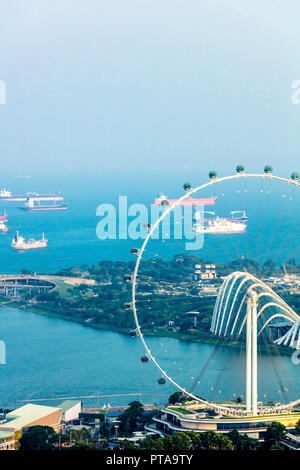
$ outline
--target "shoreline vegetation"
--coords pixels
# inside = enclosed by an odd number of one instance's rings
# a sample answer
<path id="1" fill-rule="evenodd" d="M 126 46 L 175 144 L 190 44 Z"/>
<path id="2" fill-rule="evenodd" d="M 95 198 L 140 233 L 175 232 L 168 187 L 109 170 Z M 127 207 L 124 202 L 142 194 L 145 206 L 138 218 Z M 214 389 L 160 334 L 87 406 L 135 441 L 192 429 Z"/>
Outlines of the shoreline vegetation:
<path id="1" fill-rule="evenodd" d="M 71 318 L 65 315 L 47 309 L 32 305 L 28 306 L 21 302 L 13 301 L 7 302 L 0 298 L 0 307 L 6 307 L 13 308 L 40 315 L 52 318 L 55 318 L 79 324 L 86 327 L 96 329 L 102 331 L 110 331 L 128 336 L 128 329 L 122 328 L 108 324 L 102 324 L 90 322 L 76 318 Z M 161 330 L 157 332 L 149 331 L 145 330 L 142 334 L 146 337 L 157 337 L 161 338 L 163 337 L 172 338 L 187 342 L 217 345 L 220 347 L 225 347 L 245 350 L 245 345 L 238 341 L 230 341 L 225 339 L 215 338 L 212 336 L 202 335 L 192 336 L 191 334 L 187 334 L 171 331 L 165 331 Z M 286 355 L 290 355 L 291 352 L 289 348 L 280 347 L 271 345 L 268 345 L 268 352 L 264 344 L 258 344 L 258 351 L 265 352 L 269 354 L 272 352 Z"/>
<path id="2" fill-rule="evenodd" d="M 200 283 L 195 280 L 195 264 L 203 264 L 212 262 L 188 255 L 177 255 L 171 261 L 161 260 L 143 260 L 140 267 L 136 299 L 140 325 L 144 336 L 174 338 L 185 342 L 204 343 L 245 350 L 244 342 L 236 339 L 227 339 L 213 336 L 210 332 L 210 326 L 216 295 L 202 295 Z M 98 266 L 89 266 L 85 265 L 60 271 L 47 276 L 56 276 L 56 288 L 48 292 L 39 292 L 35 289 L 20 291 L 18 298 L 0 297 L 0 306 L 6 306 L 47 316 L 74 322 L 94 329 L 112 331 L 129 336 L 130 330 L 135 328 L 131 309 L 125 310 L 123 305 L 131 301 L 131 282 L 126 282 L 126 278 L 133 272 L 135 261 L 124 262 L 101 261 Z M 253 260 L 242 259 L 215 266 L 219 277 L 212 282 L 217 289 L 222 284 L 224 277 L 232 272 L 246 270 L 261 278 L 273 274 L 282 275 L 282 267 L 277 268 L 271 259 L 262 266 L 258 266 Z M 268 353 L 291 355 L 290 348 L 258 342 L 258 350 Z M 283 292 L 279 293 L 296 311 L 300 311 L 300 295 Z M 285 268 L 292 271 L 300 269 L 292 259 L 286 264 Z M 196 325 L 194 316 L 187 313 L 198 311 Z M 22 274 L 36 275 L 28 270 L 22 270 Z M 73 279 L 78 279 L 77 285 Z"/>

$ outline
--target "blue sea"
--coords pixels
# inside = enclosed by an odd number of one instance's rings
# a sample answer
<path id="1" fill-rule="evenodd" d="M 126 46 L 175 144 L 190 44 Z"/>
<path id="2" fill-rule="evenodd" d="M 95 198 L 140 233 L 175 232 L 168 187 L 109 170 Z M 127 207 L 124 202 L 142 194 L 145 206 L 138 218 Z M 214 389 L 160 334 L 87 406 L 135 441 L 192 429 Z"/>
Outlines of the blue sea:
<path id="1" fill-rule="evenodd" d="M 93 395 L 116 395 L 142 393 L 143 403 L 165 403 L 169 395 L 176 390 L 168 381 L 165 386 L 158 385 L 159 372 L 152 362 L 143 365 L 139 358 L 145 353 L 139 339 L 108 331 L 100 331 L 60 319 L 44 317 L 40 315 L 6 307 L 0 308 L 1 339 L 6 343 L 6 364 L 0 364 L 0 406 L 9 406 L 20 405 L 22 400 L 53 399 L 41 402 L 49 405 L 60 402 L 63 397 L 81 397 Z M 213 345 L 190 343 L 170 338 L 146 338 L 153 355 L 162 367 L 182 386 L 200 396 L 217 401 L 232 399 L 236 396 L 245 396 L 245 355 L 242 350 L 218 347 Z M 259 399 L 265 401 L 272 400 L 284 403 L 294 400 L 299 396 L 300 389 L 299 376 L 299 366 L 293 364 L 290 356 L 282 356 L 270 357 L 265 354 L 259 354 Z M 126 404 L 139 396 L 128 396 L 101 398 L 101 404 Z M 85 404 L 97 405 L 97 399 L 83 399 Z"/>
<path id="2" fill-rule="evenodd" d="M 167 395 L 175 390 L 170 384 L 160 388 L 157 383 L 159 373 L 152 364 L 143 365 L 140 360 L 143 350 L 140 342 L 115 333 L 95 330 L 58 319 L 42 317 L 35 314 L 4 307 L 0 311 L 0 339 L 5 341 L 7 349 L 7 365 L 0 365 L 0 404 L 10 404 L 17 400 L 98 394 L 145 393 L 144 401 L 164 402 Z M 117 260 L 131 260 L 130 247 L 141 245 L 142 240 L 119 239 L 101 240 L 97 239 L 96 228 L 100 218 L 95 215 L 99 204 L 108 203 L 117 206 L 119 195 L 128 196 L 128 204 L 143 203 L 149 208 L 154 197 L 161 191 L 171 198 L 182 196 L 182 184 L 189 180 L 194 187 L 206 178 L 192 175 L 171 175 L 167 181 L 148 175 L 128 175 L 118 179 L 111 175 L 76 174 L 56 175 L 35 175 L 30 178 L 8 177 L 1 184 L 14 193 L 33 192 L 53 192 L 62 190 L 69 210 L 60 212 L 23 212 L 18 207 L 20 203 L 0 203 L 0 214 L 5 209 L 8 213 L 10 233 L 0 236 L 0 273 L 18 273 L 22 268 L 45 273 L 54 273 L 61 269 L 86 264 L 93 265 L 104 259 Z M 289 185 L 268 185 L 265 181 L 257 186 L 249 182 L 248 186 L 240 185 L 216 186 L 215 192 L 208 188 L 196 196 L 201 197 L 217 196 L 215 211 L 218 216 L 227 216 L 231 210 L 245 210 L 249 218 L 248 230 L 245 234 L 205 237 L 203 249 L 186 252 L 184 240 L 152 240 L 144 256 L 170 259 L 177 253 L 191 254 L 214 261 L 225 262 L 241 256 L 250 256 L 260 261 L 273 257 L 278 262 L 298 256 L 299 238 L 299 197 Z M 244 394 L 244 356 L 242 351 L 225 349 L 217 350 L 212 345 L 185 343 L 174 339 L 150 338 L 149 344 L 155 357 L 180 384 L 200 395 L 215 400 L 232 398 L 235 394 Z M 290 357 L 272 359 L 262 354 L 260 358 L 259 377 L 260 398 L 286 402 L 299 396 L 299 367 L 293 365 Z M 44 232 L 49 241 L 48 249 L 22 253 L 14 252 L 9 245 L 16 229 L 26 237 L 38 238 Z M 128 403 L 130 397 L 118 397 L 105 400 L 111 403 Z M 202 372 L 208 360 L 210 365 L 202 377 Z"/>
<path id="3" fill-rule="evenodd" d="M 18 273 L 22 269 L 29 269 L 36 272 L 53 273 L 61 269 L 87 264 L 93 265 L 104 259 L 119 260 L 131 260 L 130 247 L 141 246 L 143 239 L 98 239 L 96 229 L 101 217 L 95 215 L 99 204 L 112 204 L 116 211 L 116 224 L 118 229 L 119 218 L 118 205 L 119 196 L 128 196 L 128 206 L 135 203 L 144 204 L 150 215 L 150 206 L 156 194 L 162 191 L 169 197 L 174 198 L 180 197 L 184 193 L 182 186 L 187 179 L 195 186 L 207 181 L 207 177 L 172 176 L 167 181 L 147 175 L 128 175 L 123 178 L 107 175 L 75 174 L 64 175 L 37 175 L 30 178 L 9 176 L 1 184 L 14 193 L 23 193 L 28 191 L 46 193 L 62 190 L 68 207 L 68 211 L 26 212 L 18 208 L 23 203 L 11 202 L 0 202 L 0 213 L 7 210 L 10 233 L 0 235 L 0 273 Z M 285 184 L 260 182 L 256 183 L 249 181 L 247 189 L 243 182 L 222 185 L 216 184 L 213 190 L 208 188 L 198 193 L 195 197 L 206 197 L 217 196 L 216 206 L 205 209 L 227 218 L 232 210 L 245 210 L 249 220 L 247 232 L 243 234 L 221 235 L 205 235 L 203 248 L 196 250 L 186 250 L 185 240 L 151 240 L 144 255 L 151 258 L 158 256 L 170 260 L 176 253 L 186 253 L 213 261 L 225 262 L 240 257 L 250 257 L 260 262 L 272 257 L 279 263 L 291 257 L 299 258 L 299 245 L 300 223 L 299 212 L 300 202 L 298 192 Z M 49 241 L 47 249 L 24 252 L 14 252 L 10 246 L 12 238 L 17 230 L 26 238 L 39 238 L 44 232 Z M 128 216 L 128 223 L 135 218 Z M 142 235 L 147 232 L 142 229 Z"/>

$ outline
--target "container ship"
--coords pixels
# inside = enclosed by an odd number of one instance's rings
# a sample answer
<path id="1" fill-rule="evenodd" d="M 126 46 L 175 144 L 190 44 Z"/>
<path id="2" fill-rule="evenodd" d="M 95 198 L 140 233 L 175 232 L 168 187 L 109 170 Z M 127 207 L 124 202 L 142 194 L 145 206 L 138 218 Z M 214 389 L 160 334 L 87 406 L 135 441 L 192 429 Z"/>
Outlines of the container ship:
<path id="1" fill-rule="evenodd" d="M 63 199 L 58 199 L 54 198 L 51 200 L 53 201 L 38 197 L 28 197 L 26 201 L 23 206 L 19 207 L 21 209 L 27 211 L 50 211 L 65 210 L 67 209 L 67 205 L 63 203 Z"/>
<path id="2" fill-rule="evenodd" d="M 56 193 L 42 194 L 29 192 L 24 194 L 13 195 L 11 192 L 4 188 L 4 189 L 0 190 L 0 201 L 9 202 L 26 202 L 29 197 L 37 197 L 41 199 L 42 200 L 54 200 L 54 198 L 57 202 L 58 200 L 63 201 L 63 197 L 62 193 Z"/>
<path id="3" fill-rule="evenodd" d="M 178 204 L 181 206 L 190 206 L 203 205 L 208 206 L 215 205 L 215 200 L 218 198 L 214 197 L 209 197 L 211 198 L 187 198 L 183 200 Z M 162 193 L 159 193 L 156 198 L 153 202 L 154 205 L 161 205 L 162 201 L 167 200 L 169 203 L 171 205 L 177 201 L 177 199 L 170 199 Z"/>
<path id="4" fill-rule="evenodd" d="M 16 250 L 21 251 L 35 249 L 47 248 L 48 241 L 44 236 L 44 232 L 41 240 L 29 239 L 27 242 L 21 235 L 20 237 L 19 232 L 17 232 L 16 237 L 12 240 L 11 247 Z"/>

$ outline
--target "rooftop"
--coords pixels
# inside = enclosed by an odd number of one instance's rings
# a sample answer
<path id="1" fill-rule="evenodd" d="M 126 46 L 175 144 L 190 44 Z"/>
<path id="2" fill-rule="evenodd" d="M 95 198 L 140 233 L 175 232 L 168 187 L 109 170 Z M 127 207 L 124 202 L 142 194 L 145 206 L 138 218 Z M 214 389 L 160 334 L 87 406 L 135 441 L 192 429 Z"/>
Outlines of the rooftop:
<path id="1" fill-rule="evenodd" d="M 54 407 L 39 405 L 31 404 L 27 404 L 11 412 L 6 415 L 7 422 L 3 423 L 0 427 L 0 431 L 5 430 L 8 428 L 19 429 L 25 427 L 31 423 L 40 419 L 41 419 L 58 410 L 58 408 Z"/>
<path id="2" fill-rule="evenodd" d="M 0 430 L 0 440 L 10 437 L 13 437 L 14 436 L 14 432 L 12 431 L 8 431 Z"/>
<path id="3" fill-rule="evenodd" d="M 70 409 L 76 405 L 81 403 L 80 401 L 76 400 L 66 400 L 64 401 L 58 405 L 58 408 L 61 408 L 63 413 L 67 412 Z"/>

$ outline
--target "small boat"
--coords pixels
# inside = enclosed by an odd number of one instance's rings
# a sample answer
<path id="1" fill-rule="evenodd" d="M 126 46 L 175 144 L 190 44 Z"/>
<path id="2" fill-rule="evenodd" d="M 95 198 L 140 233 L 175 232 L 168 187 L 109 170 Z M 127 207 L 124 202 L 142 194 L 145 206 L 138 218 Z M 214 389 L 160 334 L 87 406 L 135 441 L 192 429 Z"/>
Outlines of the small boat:
<path id="1" fill-rule="evenodd" d="M 6 211 L 3 211 L 5 212 L 1 215 L 0 216 L 0 222 L 4 223 L 7 222 L 8 218 Z"/>
<path id="2" fill-rule="evenodd" d="M 0 233 L 5 233 L 9 232 L 9 230 L 7 226 L 6 226 L 4 222 L 0 221 Z"/>
<path id="3" fill-rule="evenodd" d="M 26 240 L 21 236 L 20 236 L 18 230 L 15 238 L 12 240 L 11 247 L 16 250 L 23 251 L 25 250 L 36 249 L 46 248 L 47 246 L 48 241 L 44 236 L 44 232 L 42 238 L 43 239 L 38 240 L 32 239 Z"/>

